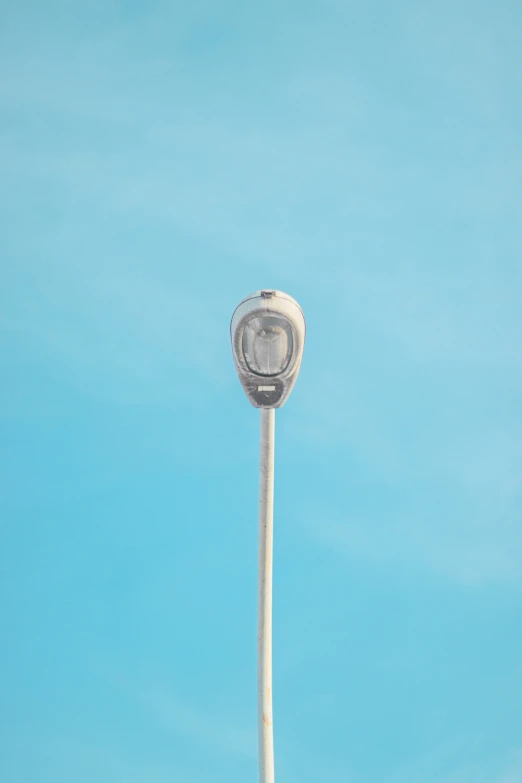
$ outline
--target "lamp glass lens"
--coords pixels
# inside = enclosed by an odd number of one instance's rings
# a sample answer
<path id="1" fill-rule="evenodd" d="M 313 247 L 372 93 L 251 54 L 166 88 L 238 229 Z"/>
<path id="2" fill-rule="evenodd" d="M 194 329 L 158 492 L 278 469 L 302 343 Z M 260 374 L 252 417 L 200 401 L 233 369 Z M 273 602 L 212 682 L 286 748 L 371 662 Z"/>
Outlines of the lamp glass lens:
<path id="1" fill-rule="evenodd" d="M 274 376 L 279 374 L 287 368 L 292 355 L 293 345 L 293 337 L 291 324 L 284 317 L 271 315 L 263 315 L 252 318 L 245 326 L 242 343 L 243 352 L 246 363 L 250 370 L 256 374 L 264 376 Z"/>

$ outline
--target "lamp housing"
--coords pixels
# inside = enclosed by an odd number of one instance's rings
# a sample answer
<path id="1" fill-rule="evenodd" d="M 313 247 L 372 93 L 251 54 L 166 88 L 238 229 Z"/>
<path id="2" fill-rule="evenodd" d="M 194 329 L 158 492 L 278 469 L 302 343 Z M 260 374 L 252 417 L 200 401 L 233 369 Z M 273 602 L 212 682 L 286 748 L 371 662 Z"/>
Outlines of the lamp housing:
<path id="1" fill-rule="evenodd" d="M 249 400 L 254 407 L 270 409 L 282 407 L 291 392 L 300 368 L 304 347 L 306 327 L 303 313 L 297 301 L 287 294 L 277 290 L 265 289 L 252 294 L 240 302 L 233 314 L 231 324 L 231 336 L 233 355 L 239 379 Z"/>

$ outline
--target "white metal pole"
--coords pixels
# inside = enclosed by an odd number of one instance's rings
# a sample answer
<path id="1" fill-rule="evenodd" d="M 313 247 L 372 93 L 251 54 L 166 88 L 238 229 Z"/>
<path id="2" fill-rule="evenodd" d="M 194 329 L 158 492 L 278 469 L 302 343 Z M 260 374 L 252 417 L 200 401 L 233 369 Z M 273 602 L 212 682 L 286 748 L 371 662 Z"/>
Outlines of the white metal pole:
<path id="1" fill-rule="evenodd" d="M 275 409 L 261 409 L 260 487 L 259 532 L 259 593 L 258 616 L 258 721 L 259 743 L 259 783 L 274 783 L 273 719 L 272 706 L 272 595 L 274 468 Z"/>

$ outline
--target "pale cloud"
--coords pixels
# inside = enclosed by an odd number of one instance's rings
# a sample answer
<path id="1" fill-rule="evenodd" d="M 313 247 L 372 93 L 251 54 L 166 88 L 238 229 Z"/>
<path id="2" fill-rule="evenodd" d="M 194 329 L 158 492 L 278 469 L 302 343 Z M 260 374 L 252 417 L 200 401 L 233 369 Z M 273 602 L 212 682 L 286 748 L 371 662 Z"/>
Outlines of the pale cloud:
<path id="1" fill-rule="evenodd" d="M 522 751 L 514 747 L 506 756 L 489 763 L 485 769 L 479 762 L 472 762 L 441 777 L 422 778 L 422 783 L 519 783 L 522 779 Z"/>
<path id="2" fill-rule="evenodd" d="M 201 298 L 196 291 L 181 287 L 169 274 L 161 283 L 150 274 L 141 274 L 132 269 L 107 271 L 86 262 L 65 267 L 49 264 L 34 270 L 28 288 L 5 301 L 0 320 L 4 329 L 30 340 L 58 366 L 69 382 L 96 396 L 131 401 L 145 397 L 154 400 L 194 395 L 198 388 L 198 380 L 219 387 L 227 382 L 228 352 L 225 357 L 220 345 L 222 332 L 226 334 L 228 323 L 213 302 Z"/>
<path id="3" fill-rule="evenodd" d="M 177 736 L 187 736 L 200 743 L 202 747 L 215 753 L 234 756 L 247 759 L 257 759 L 257 734 L 254 724 L 251 729 L 231 722 L 222 713 L 198 710 L 195 706 L 182 701 L 172 693 L 171 689 L 164 684 L 159 685 L 150 685 L 132 690 L 137 700 L 163 728 Z"/>
<path id="4" fill-rule="evenodd" d="M 479 587 L 489 584 L 502 584 L 520 586 L 522 579 L 522 492 L 520 487 L 508 503 L 499 507 L 492 503 L 484 507 L 479 496 L 477 501 L 456 502 L 454 498 L 433 504 L 435 493 L 426 494 L 424 502 L 417 498 L 413 503 L 402 502 L 403 511 L 394 507 L 387 509 L 383 500 L 383 510 L 362 516 L 323 509 L 303 511 L 300 518 L 309 536 L 315 541 L 341 557 L 353 561 L 366 561 L 376 566 L 391 566 L 416 572 L 428 570 L 439 577 L 465 587 Z M 350 492 L 346 491 L 346 505 L 350 506 Z"/>
<path id="5" fill-rule="evenodd" d="M 389 777 L 390 783 L 519 783 L 522 778 L 522 750 L 517 747 L 508 747 L 502 751 L 482 754 L 478 749 L 477 739 L 464 728 L 462 732 L 439 744 L 434 744 L 432 748 L 423 754 L 413 756 L 396 771 L 391 770 Z"/>
<path id="6" fill-rule="evenodd" d="M 333 518 L 326 512 L 309 519 L 308 528 L 311 535 L 328 547 L 350 558 L 371 560 L 376 563 L 390 563 L 413 569 L 428 567 L 434 571 L 464 585 L 479 585 L 490 582 L 520 583 L 522 576 L 521 556 L 522 550 L 522 493 L 519 481 L 517 487 L 506 495 L 481 493 L 479 488 L 462 497 L 451 493 L 436 502 L 437 491 L 435 486 L 427 492 L 420 490 L 412 502 L 402 501 L 403 510 L 393 508 L 386 511 L 386 501 L 380 514 L 376 512 L 367 517 L 340 516 L 339 511 Z M 409 484 L 412 495 L 416 490 Z"/>
<path id="7" fill-rule="evenodd" d="M 206 751 L 220 755 L 249 759 L 257 758 L 257 733 L 254 721 L 250 727 L 243 725 L 239 717 L 228 714 L 222 710 L 213 710 L 208 707 L 199 707 L 193 702 L 187 702 L 176 693 L 172 683 L 152 677 L 138 678 L 123 674 L 106 661 L 98 661 L 97 668 L 110 686 L 120 692 L 138 708 L 146 712 L 149 718 L 165 731 L 173 736 L 191 738 Z"/>
<path id="8" fill-rule="evenodd" d="M 495 778 L 494 783 L 519 783 L 522 779 L 522 748 L 517 748 L 512 751 L 511 757 L 505 765 L 505 766 Z"/>
<path id="9" fill-rule="evenodd" d="M 62 733 L 56 736 L 39 738 L 34 746 L 46 768 L 50 768 L 57 779 L 84 781 L 96 780 L 100 783 L 210 783 L 209 779 L 195 775 L 187 776 L 186 771 L 176 768 L 176 764 L 153 764 L 136 758 L 134 753 L 115 743 L 98 743 Z"/>

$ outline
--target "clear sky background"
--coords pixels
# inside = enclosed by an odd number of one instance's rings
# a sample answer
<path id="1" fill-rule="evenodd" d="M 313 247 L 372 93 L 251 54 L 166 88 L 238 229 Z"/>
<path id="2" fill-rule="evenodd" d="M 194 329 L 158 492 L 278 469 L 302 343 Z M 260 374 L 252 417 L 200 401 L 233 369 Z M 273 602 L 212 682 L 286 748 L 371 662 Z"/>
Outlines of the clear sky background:
<path id="1" fill-rule="evenodd" d="M 5 783 L 238 783 L 256 780 L 256 667 L 258 412 L 249 406 L 235 375 L 229 343 L 229 319 L 239 299 L 261 287 L 281 288 L 299 299 L 307 319 L 307 343 L 300 376 L 288 404 L 277 414 L 274 659 L 276 774 L 281 783 L 516 783 L 522 781 L 522 6 L 516 0 L 260 2 L 68 2 L 0 3 L 1 517 L 0 779 Z"/>

